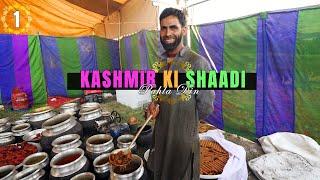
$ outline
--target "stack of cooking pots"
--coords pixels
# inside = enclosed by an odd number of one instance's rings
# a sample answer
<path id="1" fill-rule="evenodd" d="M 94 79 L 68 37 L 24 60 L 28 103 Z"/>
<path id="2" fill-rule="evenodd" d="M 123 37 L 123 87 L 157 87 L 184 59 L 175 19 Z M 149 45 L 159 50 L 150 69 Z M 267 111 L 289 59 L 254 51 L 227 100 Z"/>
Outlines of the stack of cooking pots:
<path id="1" fill-rule="evenodd" d="M 56 112 L 51 107 L 47 106 L 45 107 L 39 108 L 33 111 L 34 112 L 26 115 L 29 117 L 29 122 L 33 128 L 34 129 L 38 129 L 42 128 L 42 124 L 47 120 L 55 116 L 56 114 Z"/>
<path id="2" fill-rule="evenodd" d="M 75 117 L 71 115 L 68 113 L 62 113 L 64 114 L 59 114 L 50 119 L 46 121 L 42 124 L 42 128 L 45 129 L 42 134 L 42 137 L 40 142 L 44 150 L 49 153 L 50 152 L 52 148 L 51 144 L 53 140 L 61 136 L 68 134 L 77 134 L 81 136 L 83 135 L 83 131 L 80 123 L 76 121 Z"/>
<path id="3" fill-rule="evenodd" d="M 81 105 L 81 108 L 79 114 L 81 116 L 79 119 L 79 121 L 84 128 L 83 130 L 86 137 L 87 136 L 91 136 L 98 133 L 95 123 L 95 121 L 100 120 L 102 116 L 102 111 L 101 107 L 99 103 L 85 103 Z"/>

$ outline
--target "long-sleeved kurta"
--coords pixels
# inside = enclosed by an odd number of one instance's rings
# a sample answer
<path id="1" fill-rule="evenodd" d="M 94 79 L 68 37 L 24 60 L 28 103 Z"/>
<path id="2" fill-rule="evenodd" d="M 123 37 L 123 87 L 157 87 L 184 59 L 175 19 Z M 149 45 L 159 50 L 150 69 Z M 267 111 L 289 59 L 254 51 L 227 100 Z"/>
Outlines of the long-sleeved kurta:
<path id="1" fill-rule="evenodd" d="M 213 110 L 213 105 L 214 95 L 212 90 L 200 90 L 197 95 L 191 95 L 190 100 L 182 100 L 181 95 L 175 93 L 176 91 L 170 95 L 160 96 L 160 112 L 155 123 L 153 138 L 153 148 L 147 165 L 154 171 L 154 180 L 182 180 L 199 179 L 199 154 L 200 148 L 199 144 L 198 127 L 199 119 L 205 119 Z M 208 71 L 210 67 L 207 61 L 201 56 L 192 51 L 185 46 L 177 55 L 170 66 L 166 66 L 160 69 L 160 72 L 169 68 L 169 70 L 177 70 L 181 73 L 185 72 L 185 61 L 191 64 L 191 70 L 204 70 Z M 167 58 L 163 54 L 161 59 L 166 62 Z"/>

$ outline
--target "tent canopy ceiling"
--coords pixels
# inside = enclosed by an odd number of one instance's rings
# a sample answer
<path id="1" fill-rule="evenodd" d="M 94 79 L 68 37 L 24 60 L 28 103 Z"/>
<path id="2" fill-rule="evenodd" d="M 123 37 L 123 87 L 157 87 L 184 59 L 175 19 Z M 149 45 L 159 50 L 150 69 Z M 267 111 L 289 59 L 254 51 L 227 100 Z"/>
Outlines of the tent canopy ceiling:
<path id="1" fill-rule="evenodd" d="M 81 7 L 90 11 L 106 16 L 110 15 L 111 13 L 116 11 L 120 9 L 127 1 L 131 1 L 129 0 L 95 0 L 93 4 L 92 0 L 66 0 L 69 2 L 73 4 Z M 107 10 L 108 8 L 109 12 Z"/>

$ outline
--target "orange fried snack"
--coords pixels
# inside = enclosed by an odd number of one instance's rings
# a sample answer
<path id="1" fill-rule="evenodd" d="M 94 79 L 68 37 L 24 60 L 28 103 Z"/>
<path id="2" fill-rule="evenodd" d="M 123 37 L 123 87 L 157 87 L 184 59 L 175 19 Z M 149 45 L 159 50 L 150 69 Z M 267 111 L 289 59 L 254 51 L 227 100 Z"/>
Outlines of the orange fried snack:
<path id="1" fill-rule="evenodd" d="M 119 152 L 115 154 L 111 154 L 109 160 L 110 164 L 114 165 L 115 166 L 122 166 L 126 165 L 130 162 L 132 158 L 132 154 L 130 153 L 125 154 L 124 152 L 120 151 Z"/>
<path id="2" fill-rule="evenodd" d="M 229 155 L 227 151 L 222 148 L 217 142 L 208 140 L 200 140 L 200 174 L 205 175 L 214 175 L 221 174 L 225 165 L 229 159 Z"/>

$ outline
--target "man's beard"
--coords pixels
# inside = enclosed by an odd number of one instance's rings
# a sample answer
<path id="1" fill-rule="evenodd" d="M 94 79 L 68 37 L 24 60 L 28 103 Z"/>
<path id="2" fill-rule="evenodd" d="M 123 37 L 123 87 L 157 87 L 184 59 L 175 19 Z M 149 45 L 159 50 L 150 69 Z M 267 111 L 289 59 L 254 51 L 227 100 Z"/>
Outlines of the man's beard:
<path id="1" fill-rule="evenodd" d="M 176 37 L 174 42 L 172 43 L 166 43 L 164 39 L 160 37 L 160 40 L 162 45 L 166 51 L 170 51 L 169 52 L 174 50 L 178 47 L 181 42 L 182 38 L 182 34 L 181 33 L 178 37 L 174 36 Z"/>

